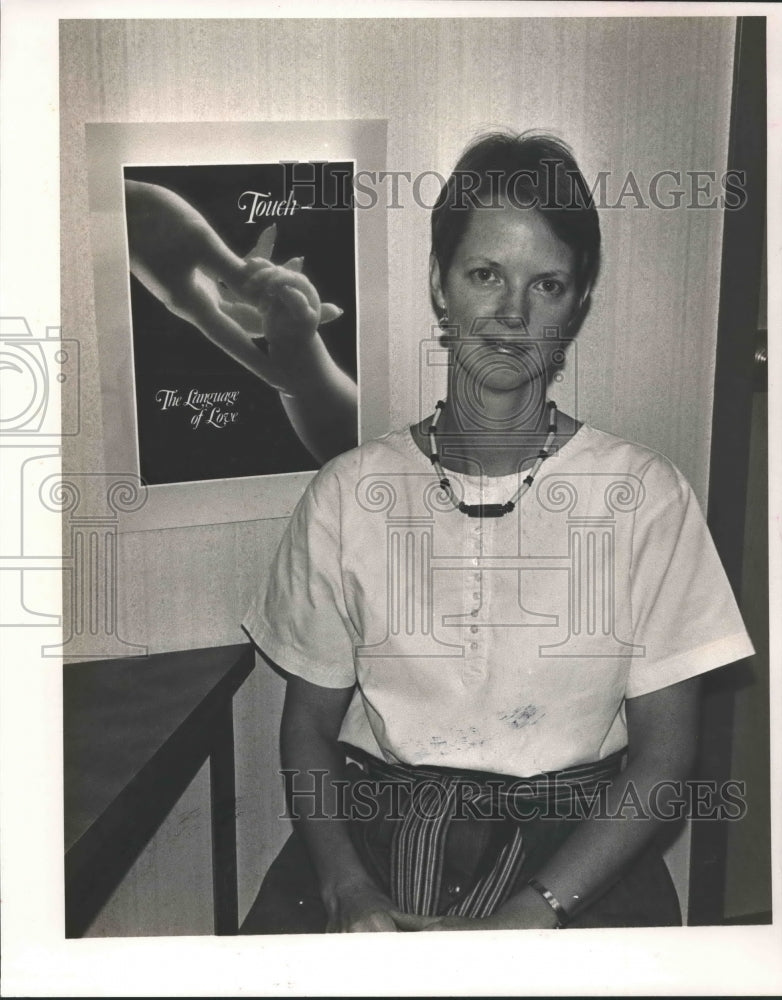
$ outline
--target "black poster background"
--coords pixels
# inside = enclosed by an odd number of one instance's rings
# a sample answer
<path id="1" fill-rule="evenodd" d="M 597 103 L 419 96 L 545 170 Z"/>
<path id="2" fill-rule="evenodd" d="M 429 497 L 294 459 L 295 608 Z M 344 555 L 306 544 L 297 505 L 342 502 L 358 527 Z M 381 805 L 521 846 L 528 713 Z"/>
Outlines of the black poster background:
<path id="1" fill-rule="evenodd" d="M 130 293 L 140 474 L 151 485 L 296 472 L 316 469 L 319 463 L 302 444 L 289 422 L 276 392 L 210 342 L 199 330 L 170 312 L 132 275 Z M 304 272 L 316 286 L 323 302 L 334 302 L 345 314 L 319 331 L 336 364 L 355 378 L 357 374 L 354 211 L 345 191 L 351 192 L 353 165 L 345 162 L 277 164 L 150 166 L 124 167 L 124 178 L 161 185 L 179 194 L 202 214 L 230 249 L 242 257 L 254 247 L 262 230 L 275 221 L 278 232 L 272 261 L 282 263 L 294 256 L 304 256 Z M 164 410 L 156 395 L 173 388 L 186 400 L 189 392 L 239 392 L 234 410 L 239 413 L 236 421 L 217 428 L 202 419 L 195 429 L 191 423 L 196 411 L 183 405 Z M 302 209 L 284 216 L 249 219 L 253 197 L 244 192 L 263 192 L 270 201 L 285 201 L 291 193 Z"/>

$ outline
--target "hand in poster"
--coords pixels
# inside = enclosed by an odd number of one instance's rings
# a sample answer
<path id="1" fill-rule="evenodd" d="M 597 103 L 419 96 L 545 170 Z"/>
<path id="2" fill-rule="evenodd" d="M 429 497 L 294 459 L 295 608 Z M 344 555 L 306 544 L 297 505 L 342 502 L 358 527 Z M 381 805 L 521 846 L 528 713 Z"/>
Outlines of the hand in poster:
<path id="1" fill-rule="evenodd" d="M 322 304 L 313 284 L 301 273 L 302 259 L 297 258 L 280 267 L 270 263 L 276 232 L 274 226 L 266 230 L 245 260 L 234 254 L 200 214 L 180 196 L 158 185 L 126 180 L 125 184 L 131 272 L 173 313 L 191 323 L 222 350 L 282 394 L 283 405 L 296 432 L 313 455 L 322 462 L 356 444 L 357 386 L 333 361 L 317 331 L 319 326 L 342 314 L 333 304 Z"/>
<path id="2" fill-rule="evenodd" d="M 227 278 L 217 275 L 216 282 L 220 309 L 249 335 L 263 356 L 256 372 L 274 387 L 294 395 L 301 372 L 301 356 L 311 345 L 319 326 L 338 318 L 344 311 L 331 303 L 321 303 L 315 286 L 302 274 L 303 258 L 293 258 L 279 267 L 271 263 L 276 236 L 276 225 L 271 225 L 262 232 L 255 246 L 244 258 L 245 266 L 238 280 L 231 284 Z M 210 296 L 214 293 L 213 283 L 207 280 L 205 290 Z"/>

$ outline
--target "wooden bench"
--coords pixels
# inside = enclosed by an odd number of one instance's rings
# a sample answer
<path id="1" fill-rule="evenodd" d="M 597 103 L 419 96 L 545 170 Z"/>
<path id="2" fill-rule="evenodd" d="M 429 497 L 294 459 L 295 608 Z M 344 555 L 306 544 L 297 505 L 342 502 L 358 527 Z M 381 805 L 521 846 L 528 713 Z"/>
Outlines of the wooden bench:
<path id="1" fill-rule="evenodd" d="M 142 658 L 116 659 L 69 664 L 63 667 L 64 744 L 65 880 L 66 938 L 83 935 L 203 764 L 209 760 L 214 932 L 223 936 L 238 933 L 234 746 L 232 698 L 254 667 L 254 654 L 249 644 L 164 653 Z"/>

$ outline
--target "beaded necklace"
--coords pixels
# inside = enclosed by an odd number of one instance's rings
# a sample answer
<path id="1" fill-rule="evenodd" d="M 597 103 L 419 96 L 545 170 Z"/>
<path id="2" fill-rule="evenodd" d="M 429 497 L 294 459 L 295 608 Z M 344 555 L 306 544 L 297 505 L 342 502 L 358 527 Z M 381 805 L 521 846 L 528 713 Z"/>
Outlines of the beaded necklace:
<path id="1" fill-rule="evenodd" d="M 436 427 L 445 404 L 441 399 L 436 404 L 435 413 L 428 431 L 431 461 L 439 478 L 440 485 L 456 509 L 470 517 L 476 518 L 501 517 L 512 511 L 532 485 L 542 463 L 549 456 L 551 447 L 557 432 L 557 408 L 553 400 L 547 403 L 549 411 L 548 435 L 543 447 L 540 451 L 532 468 L 513 497 L 504 503 L 478 504 L 468 504 L 457 500 L 453 492 L 450 481 L 442 467 L 436 444 Z"/>

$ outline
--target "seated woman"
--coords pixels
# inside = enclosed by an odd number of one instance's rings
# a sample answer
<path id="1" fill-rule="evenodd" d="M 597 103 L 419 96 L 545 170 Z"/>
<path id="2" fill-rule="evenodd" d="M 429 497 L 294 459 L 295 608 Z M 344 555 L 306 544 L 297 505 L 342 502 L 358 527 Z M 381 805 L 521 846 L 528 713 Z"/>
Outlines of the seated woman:
<path id="1" fill-rule="evenodd" d="M 336 457 L 314 478 L 291 519 L 265 590 L 248 613 L 244 626 L 260 650 L 289 674 L 280 743 L 295 832 L 272 867 L 242 930 L 250 933 L 679 924 L 678 901 L 657 844 L 694 760 L 700 674 L 753 652 L 691 487 L 665 457 L 559 413 L 547 391 L 587 311 L 600 263 L 600 229 L 596 210 L 570 149 L 551 136 L 497 134 L 482 138 L 465 151 L 433 210 L 429 289 L 450 354 L 447 398 L 423 421 Z"/>

